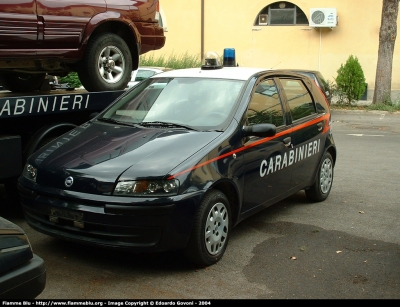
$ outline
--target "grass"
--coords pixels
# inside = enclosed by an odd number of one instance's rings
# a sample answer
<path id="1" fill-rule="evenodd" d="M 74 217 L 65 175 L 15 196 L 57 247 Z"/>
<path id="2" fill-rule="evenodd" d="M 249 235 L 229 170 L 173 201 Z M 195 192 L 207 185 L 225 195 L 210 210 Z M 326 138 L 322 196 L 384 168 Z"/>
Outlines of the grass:
<path id="1" fill-rule="evenodd" d="M 155 57 L 154 54 L 149 53 L 140 56 L 139 61 L 140 66 L 166 67 L 174 69 L 201 67 L 201 59 L 200 55 L 190 55 L 186 52 L 180 55 L 172 53 L 168 58 L 164 56 Z M 59 84 L 68 83 L 72 87 L 77 88 L 81 86 L 81 83 L 78 76 L 77 72 L 72 72 L 65 77 L 59 77 Z"/>
<path id="2" fill-rule="evenodd" d="M 331 104 L 331 109 L 337 109 L 356 110 L 360 110 L 371 111 L 375 110 L 382 111 L 386 111 L 391 113 L 400 112 L 400 102 L 386 102 L 382 103 L 379 103 L 366 105 L 348 104 Z"/>
<path id="3" fill-rule="evenodd" d="M 179 55 L 173 53 L 167 58 L 163 55 L 155 58 L 154 54 L 147 54 L 141 55 L 139 60 L 140 66 L 149 66 L 162 67 L 166 67 L 174 69 L 193 68 L 201 66 L 201 59 L 200 55 L 190 55 L 186 52 Z"/>
<path id="4" fill-rule="evenodd" d="M 391 113 L 400 111 L 400 103 L 375 103 L 377 104 L 372 104 L 368 106 L 367 105 L 367 110 L 378 110 L 391 112 Z"/>

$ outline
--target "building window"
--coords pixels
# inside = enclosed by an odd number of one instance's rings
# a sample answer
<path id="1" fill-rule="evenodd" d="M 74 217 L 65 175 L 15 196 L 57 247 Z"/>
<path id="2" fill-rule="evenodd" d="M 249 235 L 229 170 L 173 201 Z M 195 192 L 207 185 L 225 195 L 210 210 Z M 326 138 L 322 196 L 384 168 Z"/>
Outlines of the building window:
<path id="1" fill-rule="evenodd" d="M 301 25 L 309 25 L 308 19 L 304 12 L 298 7 L 294 4 L 289 2 L 284 1 L 280 1 L 271 4 L 260 11 L 255 22 L 255 26 L 267 26 L 265 25 L 274 26 Z"/>

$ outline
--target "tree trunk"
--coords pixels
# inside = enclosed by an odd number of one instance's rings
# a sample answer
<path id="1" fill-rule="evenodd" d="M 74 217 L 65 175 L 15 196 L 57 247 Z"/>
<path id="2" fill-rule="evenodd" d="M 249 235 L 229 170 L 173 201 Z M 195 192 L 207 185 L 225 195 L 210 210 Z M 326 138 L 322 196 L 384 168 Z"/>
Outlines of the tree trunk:
<path id="1" fill-rule="evenodd" d="M 391 101 L 392 66 L 395 42 L 397 33 L 397 20 L 399 5 L 399 0 L 383 0 L 383 3 L 381 19 L 381 24 L 379 38 L 379 43 L 378 58 L 375 81 L 375 87 L 373 99 L 372 103 L 377 103 Z"/>

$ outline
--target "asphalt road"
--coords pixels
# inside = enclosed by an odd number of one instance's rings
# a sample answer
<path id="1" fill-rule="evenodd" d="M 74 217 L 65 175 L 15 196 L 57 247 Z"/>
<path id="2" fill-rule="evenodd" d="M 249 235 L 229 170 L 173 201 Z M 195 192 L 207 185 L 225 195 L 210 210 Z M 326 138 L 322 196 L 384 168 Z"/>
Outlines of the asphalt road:
<path id="1" fill-rule="evenodd" d="M 34 231 L 27 226 L 18 207 L 11 209 L 3 193 L 0 199 L 0 214 L 24 228 L 27 232 L 36 254 L 45 259 L 47 271 L 47 286 L 38 299 L 288 299 L 400 299 L 400 201 L 399 197 L 400 167 L 400 115 L 382 112 L 343 111 L 333 110 L 333 132 L 338 150 L 338 155 L 332 191 L 328 199 L 321 203 L 310 203 L 302 191 L 239 224 L 233 231 L 226 254 L 219 263 L 204 269 L 195 269 L 185 262 L 179 253 L 170 253 L 138 255 L 73 244 L 52 238 Z"/>

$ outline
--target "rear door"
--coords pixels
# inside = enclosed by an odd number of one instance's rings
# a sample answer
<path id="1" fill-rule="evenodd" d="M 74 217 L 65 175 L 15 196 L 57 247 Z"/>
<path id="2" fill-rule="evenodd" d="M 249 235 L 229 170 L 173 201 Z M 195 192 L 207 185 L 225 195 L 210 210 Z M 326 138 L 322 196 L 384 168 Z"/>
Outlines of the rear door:
<path id="1" fill-rule="evenodd" d="M 293 187 L 302 186 L 308 181 L 312 179 L 319 164 L 324 148 L 325 141 L 324 128 L 328 125 L 329 119 L 329 115 L 317 110 L 314 96 L 312 92 L 313 86 L 311 79 L 296 78 L 294 77 L 286 78 L 280 77 L 280 84 L 284 91 L 284 96 L 291 113 L 292 131 L 291 145 L 293 152 L 294 160 L 294 164 L 291 186 Z M 314 84 L 315 90 L 319 89 Z"/>
<path id="2" fill-rule="evenodd" d="M 0 56 L 4 58 L 7 57 L 14 58 L 19 55 L 34 55 L 36 51 L 38 25 L 36 11 L 36 0 L 14 0 L 10 1 L 0 1 Z"/>

